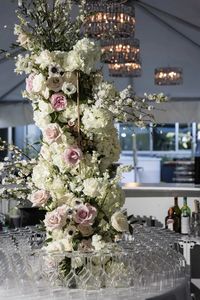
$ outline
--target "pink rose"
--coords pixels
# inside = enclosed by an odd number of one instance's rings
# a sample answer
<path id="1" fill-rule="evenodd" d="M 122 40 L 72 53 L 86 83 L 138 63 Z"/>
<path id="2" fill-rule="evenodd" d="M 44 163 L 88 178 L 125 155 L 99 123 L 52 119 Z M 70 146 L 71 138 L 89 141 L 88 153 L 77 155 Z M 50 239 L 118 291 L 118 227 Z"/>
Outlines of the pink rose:
<path id="1" fill-rule="evenodd" d="M 31 93 L 33 89 L 33 80 L 35 76 L 32 72 L 28 77 L 27 79 L 26 77 L 26 91 L 29 93 Z"/>
<path id="2" fill-rule="evenodd" d="M 47 215 L 46 213 L 44 223 L 48 231 L 51 231 L 55 229 L 60 229 L 66 225 L 66 215 L 62 209 L 59 211 L 58 207 L 57 209 L 51 212 L 47 212 Z"/>
<path id="3" fill-rule="evenodd" d="M 61 134 L 59 125 L 55 123 L 52 123 L 48 125 L 44 130 L 43 135 L 44 133 L 44 138 L 46 139 L 48 143 L 51 143 L 55 141 L 58 141 L 59 137 L 60 139 Z"/>
<path id="4" fill-rule="evenodd" d="M 82 158 L 82 154 L 83 156 L 81 149 L 76 146 L 71 146 L 71 147 L 65 150 L 63 156 L 64 161 L 68 164 L 71 165 L 77 165 L 80 161 Z"/>
<path id="5" fill-rule="evenodd" d="M 31 195 L 31 199 L 30 199 L 33 204 L 33 206 L 37 206 L 39 207 L 41 206 L 47 202 L 50 196 L 48 192 L 44 190 L 39 190 L 37 191 Z"/>
<path id="6" fill-rule="evenodd" d="M 67 105 L 67 100 L 63 93 L 56 93 L 54 94 L 50 97 L 50 99 L 51 105 L 54 110 L 57 111 L 61 111 L 65 109 Z"/>
<path id="7" fill-rule="evenodd" d="M 97 214 L 97 212 L 96 208 L 92 206 L 88 203 L 84 205 L 80 205 L 77 209 L 76 214 L 75 212 L 74 218 L 75 222 L 84 225 L 92 225 L 95 218 Z"/>
<path id="8" fill-rule="evenodd" d="M 92 227 L 90 225 L 86 225 L 80 224 L 79 226 L 78 224 L 78 229 L 83 236 L 88 237 L 86 236 L 90 236 L 92 235 L 94 231 Z"/>

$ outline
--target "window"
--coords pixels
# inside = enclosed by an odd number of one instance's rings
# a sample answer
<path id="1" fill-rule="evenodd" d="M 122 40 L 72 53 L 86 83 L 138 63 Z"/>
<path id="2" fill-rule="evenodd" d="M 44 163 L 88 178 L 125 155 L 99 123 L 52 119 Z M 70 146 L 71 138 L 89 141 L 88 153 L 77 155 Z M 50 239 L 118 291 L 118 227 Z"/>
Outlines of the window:
<path id="1" fill-rule="evenodd" d="M 133 125 L 131 124 L 120 124 L 119 127 L 120 142 L 122 151 L 132 151 L 133 147 L 133 142 L 132 138 L 133 130 Z"/>
<path id="2" fill-rule="evenodd" d="M 133 147 L 133 139 L 132 137 L 133 133 L 136 134 L 136 140 L 137 150 L 142 151 L 147 150 L 147 152 L 150 148 L 150 127 L 144 128 L 139 128 L 131 124 L 120 124 L 119 127 L 120 142 L 122 151 L 132 151 Z"/>
<path id="3" fill-rule="evenodd" d="M 123 152 L 129 152 L 133 150 L 133 140 L 132 136 L 134 132 L 136 135 L 136 139 L 137 151 L 150 152 L 164 152 L 168 151 L 177 153 L 188 154 L 193 150 L 196 139 L 197 130 L 200 129 L 200 124 L 192 123 L 188 124 L 186 123 L 178 124 L 180 123 L 168 124 L 158 124 L 154 127 L 151 123 L 147 128 L 139 128 L 131 124 L 124 124 L 119 124 L 119 132 L 121 147 Z"/>
<path id="4" fill-rule="evenodd" d="M 161 125 L 160 124 L 153 127 L 152 131 L 153 139 L 153 150 L 156 151 L 175 151 L 175 124 L 171 124 Z"/>

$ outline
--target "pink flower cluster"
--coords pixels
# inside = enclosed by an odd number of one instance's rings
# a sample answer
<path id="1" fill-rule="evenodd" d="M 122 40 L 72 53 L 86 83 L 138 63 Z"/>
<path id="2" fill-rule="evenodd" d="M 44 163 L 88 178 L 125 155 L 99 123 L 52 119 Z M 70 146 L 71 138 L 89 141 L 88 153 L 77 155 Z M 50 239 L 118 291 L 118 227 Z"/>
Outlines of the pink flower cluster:
<path id="1" fill-rule="evenodd" d="M 60 139 L 61 134 L 60 130 L 59 125 L 55 123 L 52 123 L 50 124 L 45 128 L 43 133 L 45 138 L 48 142 L 49 143 L 51 143 L 55 141 L 59 142 L 58 141 L 59 137 Z"/>
<path id="2" fill-rule="evenodd" d="M 45 218 L 44 223 L 47 229 L 47 230 L 51 231 L 55 229 L 62 229 L 66 224 L 67 212 L 66 205 L 62 205 L 64 206 L 61 206 L 51 212 L 47 212 L 47 213 L 45 216 Z"/>
<path id="3" fill-rule="evenodd" d="M 82 158 L 83 155 L 81 149 L 76 146 L 72 146 L 68 148 L 64 151 L 63 158 L 66 164 L 73 166 L 78 164 Z"/>
<path id="4" fill-rule="evenodd" d="M 50 98 L 51 105 L 54 110 L 57 111 L 61 111 L 65 109 L 67 105 L 67 100 L 64 94 L 62 93 L 57 93 L 53 94 Z"/>
<path id="5" fill-rule="evenodd" d="M 92 225 L 97 215 L 97 212 L 96 208 L 92 206 L 88 203 L 84 204 L 80 204 L 82 205 L 78 206 L 75 216 L 74 214 L 74 221 L 77 223 L 85 226 Z"/>
<path id="6" fill-rule="evenodd" d="M 31 199 L 30 199 L 33 204 L 33 206 L 41 207 L 42 205 L 46 204 L 50 196 L 50 195 L 47 191 L 43 190 L 39 190 L 37 191 L 31 195 Z"/>

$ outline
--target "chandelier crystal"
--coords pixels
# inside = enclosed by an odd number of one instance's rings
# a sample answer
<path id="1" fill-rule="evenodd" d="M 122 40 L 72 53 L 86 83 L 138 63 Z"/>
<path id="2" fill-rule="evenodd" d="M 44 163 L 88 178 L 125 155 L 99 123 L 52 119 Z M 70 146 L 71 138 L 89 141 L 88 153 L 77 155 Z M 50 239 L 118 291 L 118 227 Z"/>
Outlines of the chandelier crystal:
<path id="1" fill-rule="evenodd" d="M 158 85 L 177 85 L 182 84 L 183 79 L 182 76 L 182 68 L 172 67 L 164 67 L 162 68 L 156 68 L 155 71 L 155 84 Z"/>
<path id="2" fill-rule="evenodd" d="M 88 14 L 87 18 L 84 24 L 84 31 L 90 38 L 101 39 L 107 39 L 113 37 L 113 38 L 118 37 L 127 37 L 134 34 L 135 30 L 135 11 L 134 7 L 125 5 L 120 2 L 125 2 L 127 1 L 115 2 L 108 1 L 102 0 L 97 1 L 88 1 L 86 4 L 86 10 Z"/>

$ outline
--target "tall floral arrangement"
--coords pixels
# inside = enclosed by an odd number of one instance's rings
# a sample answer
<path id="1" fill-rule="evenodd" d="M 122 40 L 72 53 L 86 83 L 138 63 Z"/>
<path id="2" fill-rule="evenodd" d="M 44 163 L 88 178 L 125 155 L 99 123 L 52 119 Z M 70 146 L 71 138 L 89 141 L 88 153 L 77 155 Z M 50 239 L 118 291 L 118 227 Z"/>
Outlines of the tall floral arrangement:
<path id="1" fill-rule="evenodd" d="M 28 52 L 24 55 L 18 55 L 16 63 L 16 72 L 21 74 L 23 72 L 27 73 L 26 86 L 23 96 L 31 100 L 34 111 L 34 118 L 36 125 L 42 130 L 43 138 L 41 150 L 37 164 L 33 167 L 30 199 L 34 206 L 44 207 L 47 211 L 44 223 L 48 236 L 47 251 L 102 249 L 109 242 L 114 240 L 115 235 L 129 230 L 129 226 L 126 218 L 120 210 L 124 203 L 124 195 L 119 183 L 120 178 L 123 168 L 119 167 L 114 174 L 112 171 L 113 163 L 119 160 L 120 148 L 117 131 L 114 125 L 115 121 L 134 122 L 140 125 L 152 119 L 151 110 L 153 101 L 161 102 L 164 98 L 163 94 L 145 96 L 143 99 L 136 97 L 130 87 L 121 92 L 117 91 L 112 83 L 104 81 L 102 73 L 94 68 L 100 57 L 101 51 L 98 45 L 93 41 L 81 35 L 81 26 L 84 21 L 84 0 L 79 5 L 79 13 L 76 19 L 72 18 L 71 13 L 73 6 L 70 0 L 37 0 L 29 1 L 21 0 L 19 4 L 18 16 L 20 23 L 14 27 L 18 45 Z"/>

